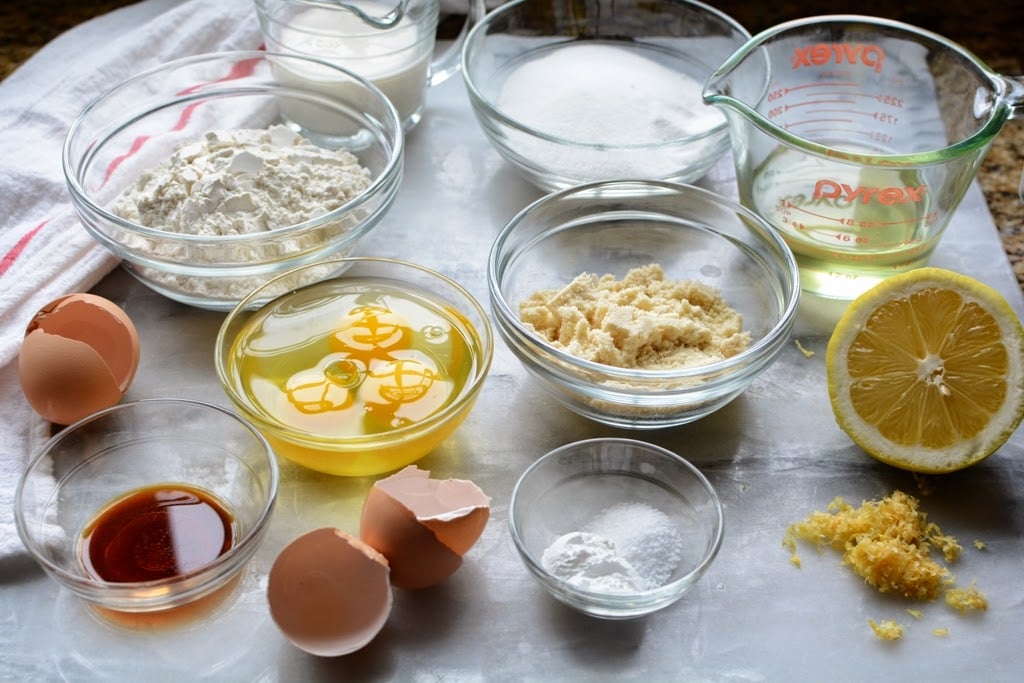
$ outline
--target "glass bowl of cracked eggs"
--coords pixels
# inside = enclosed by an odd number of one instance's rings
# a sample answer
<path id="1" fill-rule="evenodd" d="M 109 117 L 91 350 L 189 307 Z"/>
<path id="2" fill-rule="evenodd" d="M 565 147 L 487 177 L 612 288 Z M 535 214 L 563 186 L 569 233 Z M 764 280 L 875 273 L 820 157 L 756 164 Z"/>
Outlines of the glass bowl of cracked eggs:
<path id="1" fill-rule="evenodd" d="M 63 168 L 74 207 L 90 235 L 117 256 L 136 278 L 164 296 L 193 306 L 226 311 L 274 276 L 310 263 L 348 256 L 389 210 L 402 178 L 404 139 L 398 115 L 386 97 L 368 81 L 351 72 L 304 57 L 255 51 L 204 54 L 169 62 L 129 78 L 91 101 L 70 127 L 63 149 Z M 327 277 L 329 272 L 310 271 L 306 277 Z"/>
<path id="2" fill-rule="evenodd" d="M 698 187 L 659 181 L 608 181 L 579 186 L 544 196 L 515 215 L 497 236 L 490 250 L 487 275 L 490 301 L 497 334 L 547 393 L 575 412 L 603 424 L 632 429 L 656 429 L 692 422 L 708 415 L 732 401 L 774 361 L 789 339 L 800 297 L 797 265 L 790 249 L 763 219 L 726 197 Z"/>
<path id="3" fill-rule="evenodd" d="M 224 319 L 216 342 L 215 365 L 221 385 L 234 407 L 266 436 L 278 455 L 311 470 L 339 476 L 367 476 L 397 470 L 426 456 L 448 438 L 470 414 L 490 369 L 494 343 L 486 311 L 465 288 L 441 273 L 410 262 L 374 257 L 350 257 L 339 263 L 312 264 L 305 269 L 333 266 L 341 275 L 291 289 L 256 308 L 249 304 L 266 297 L 257 289 Z M 277 292 L 279 280 L 292 283 L 302 270 L 272 280 L 263 287 Z"/>
<path id="4" fill-rule="evenodd" d="M 542 456 L 523 472 L 514 488 L 509 505 L 509 525 L 512 539 L 524 565 L 554 598 L 586 614 L 609 619 L 625 619 L 647 615 L 677 602 L 704 574 L 718 553 L 724 534 L 723 507 L 711 483 L 693 464 L 666 448 L 638 440 L 622 438 L 597 438 L 566 444 Z"/>

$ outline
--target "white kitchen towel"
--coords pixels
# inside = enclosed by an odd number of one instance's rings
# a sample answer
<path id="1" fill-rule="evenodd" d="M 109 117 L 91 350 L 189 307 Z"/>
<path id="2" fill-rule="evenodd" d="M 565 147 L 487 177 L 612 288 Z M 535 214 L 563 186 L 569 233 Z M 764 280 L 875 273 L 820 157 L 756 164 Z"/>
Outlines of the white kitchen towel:
<path id="1" fill-rule="evenodd" d="M 252 0 L 145 0 L 85 23 L 55 39 L 0 84 L 0 411 L 0 559 L 25 552 L 14 527 L 13 503 L 17 482 L 32 453 L 50 436 L 50 425 L 31 410 L 20 389 L 15 362 L 26 326 L 34 313 L 49 301 L 70 292 L 90 290 L 118 262 L 82 228 L 73 211 L 61 168 L 61 149 L 66 132 L 79 112 L 97 95 L 135 73 L 179 57 L 215 51 L 258 48 L 262 43 Z"/>

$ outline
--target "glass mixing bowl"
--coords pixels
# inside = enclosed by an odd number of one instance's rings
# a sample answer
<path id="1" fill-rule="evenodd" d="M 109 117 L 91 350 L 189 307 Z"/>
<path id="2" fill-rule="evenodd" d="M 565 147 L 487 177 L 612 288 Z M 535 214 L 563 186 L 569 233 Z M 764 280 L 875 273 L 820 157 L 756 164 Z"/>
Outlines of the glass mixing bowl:
<path id="1" fill-rule="evenodd" d="M 721 547 L 724 531 L 723 507 L 711 483 L 696 467 L 675 453 L 655 445 L 631 439 L 601 438 L 571 443 L 551 451 L 532 464 L 518 479 L 509 504 L 509 527 L 516 548 L 524 564 L 554 598 L 582 612 L 607 619 L 635 618 L 668 607 L 686 594 L 708 569 Z M 608 591 L 591 584 L 584 587 L 563 563 L 545 561 L 545 553 L 561 536 L 587 530 L 617 537 L 614 552 L 632 560 L 639 572 L 658 576 L 658 585 Z M 607 566 L 586 572 L 591 576 L 607 573 Z"/>
<path id="2" fill-rule="evenodd" d="M 393 106 L 376 87 L 353 73 L 303 57 L 255 51 L 214 53 L 175 60 L 125 80 L 91 102 L 70 127 L 63 150 L 63 168 L 74 207 L 87 231 L 100 243 L 122 259 L 129 272 L 152 289 L 172 299 L 198 307 L 226 311 L 271 277 L 307 263 L 351 254 L 363 237 L 378 224 L 391 206 L 402 177 L 404 150 L 403 131 Z M 370 173 L 370 185 L 351 200 L 319 216 L 258 231 L 229 234 L 191 234 L 138 224 L 113 212 L 114 203 L 139 177 L 164 163 L 179 146 L 196 142 L 212 131 L 267 128 L 282 124 L 321 148 L 350 151 Z M 296 75 L 312 68 L 332 70 L 331 88 L 320 89 Z"/>
<path id="3" fill-rule="evenodd" d="M 317 278 L 315 283 L 289 289 L 258 308 L 251 304 L 266 297 L 257 289 L 225 318 L 218 335 L 215 360 L 220 383 L 235 406 L 265 434 L 279 455 L 312 470 L 343 476 L 365 476 L 399 469 L 429 454 L 461 424 L 472 409 L 490 367 L 494 344 L 486 312 L 466 289 L 440 273 L 412 263 L 390 259 L 357 257 L 311 265 L 268 282 L 265 288 L 278 293 L 280 283 Z"/>
<path id="4" fill-rule="evenodd" d="M 602 3 L 578 3 L 567 0 L 517 0 L 494 9 L 472 30 L 463 47 L 461 70 L 478 123 L 496 150 L 529 180 L 546 191 L 599 180 L 635 178 L 688 182 L 702 177 L 730 147 L 725 117 L 701 101 L 701 85 L 721 62 L 749 39 L 749 33 L 730 17 L 705 4 L 688 0 L 626 0 L 615 3 L 611 11 Z"/>
<path id="5" fill-rule="evenodd" d="M 278 469 L 273 450 L 256 429 L 237 415 L 212 404 L 180 399 L 151 399 L 117 405 L 89 416 L 57 433 L 30 462 L 16 490 L 15 515 L 18 532 L 28 552 L 56 582 L 88 603 L 99 615 L 115 625 L 143 630 L 189 624 L 208 617 L 234 594 L 269 525 L 278 489 Z M 83 558 L 84 532 L 112 502 L 149 487 L 167 488 L 182 485 L 197 488 L 219 501 L 230 515 L 234 542 L 211 563 L 172 577 L 140 581 L 107 581 L 89 571 Z M 200 527 L 176 538 L 178 543 L 201 545 L 207 527 Z M 135 545 L 140 563 L 157 566 L 149 544 Z"/>
<path id="6" fill-rule="evenodd" d="M 712 413 L 738 396 L 777 356 L 787 342 L 795 320 L 800 291 L 796 262 L 787 245 L 761 218 L 732 201 L 708 190 L 686 185 L 649 181 L 611 181 L 580 186 L 547 195 L 524 209 L 507 224 L 494 241 L 488 262 L 488 284 L 493 316 L 500 337 L 547 392 L 575 412 L 604 424 L 635 429 L 652 429 L 688 423 Z M 521 320 L 520 305 L 541 290 L 561 290 L 583 273 L 622 279 L 629 270 L 653 264 L 661 265 L 665 280 L 700 282 L 715 288 L 728 305 L 742 316 L 742 327 L 751 337 L 744 350 L 709 364 L 673 369 L 644 369 L 621 367 L 587 360 L 549 342 Z"/>

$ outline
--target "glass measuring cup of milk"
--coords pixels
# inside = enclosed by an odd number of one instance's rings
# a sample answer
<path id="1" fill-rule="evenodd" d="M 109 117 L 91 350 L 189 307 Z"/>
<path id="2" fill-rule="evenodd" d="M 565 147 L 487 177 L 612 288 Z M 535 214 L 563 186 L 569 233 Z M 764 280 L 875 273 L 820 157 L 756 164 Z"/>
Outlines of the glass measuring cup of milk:
<path id="1" fill-rule="evenodd" d="M 468 0 L 467 21 L 455 43 L 438 56 L 434 56 L 435 37 L 439 18 L 440 0 L 254 0 L 267 50 L 316 58 L 350 70 L 369 80 L 386 95 L 395 107 L 407 132 L 421 120 L 427 88 L 444 81 L 459 70 L 458 56 L 462 41 L 469 29 L 485 12 L 482 0 Z M 347 86 L 331 69 L 312 67 L 288 75 L 326 92 Z"/>
<path id="2" fill-rule="evenodd" d="M 1024 84 L 994 73 L 965 49 L 940 36 L 896 21 L 852 15 L 833 15 L 791 21 L 759 33 L 735 53 L 706 81 L 702 99 L 723 109 L 728 120 L 741 202 L 767 219 L 783 235 L 799 260 L 802 289 L 828 298 L 851 299 L 889 275 L 923 265 L 931 255 L 992 142 L 1006 120 L 1024 113 Z"/>

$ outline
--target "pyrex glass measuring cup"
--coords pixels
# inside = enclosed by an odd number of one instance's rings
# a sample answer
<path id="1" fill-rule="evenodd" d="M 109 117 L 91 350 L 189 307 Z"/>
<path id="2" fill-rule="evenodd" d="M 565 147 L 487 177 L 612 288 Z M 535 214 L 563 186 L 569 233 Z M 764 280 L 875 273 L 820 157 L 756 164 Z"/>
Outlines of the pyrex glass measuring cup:
<path id="1" fill-rule="evenodd" d="M 801 268 L 802 288 L 829 298 L 851 299 L 888 275 L 925 264 L 969 186 L 994 137 L 1008 119 L 1024 112 L 1024 85 L 996 74 L 963 48 L 938 35 L 896 21 L 852 15 L 834 15 L 787 22 L 756 35 L 725 62 L 705 83 L 703 101 L 723 108 L 728 120 L 741 202 L 774 224 L 794 251 Z"/>
<path id="2" fill-rule="evenodd" d="M 317 58 L 348 69 L 369 80 L 385 94 L 396 108 L 405 130 L 410 130 L 422 117 L 426 91 L 431 86 L 439 84 L 458 71 L 461 45 L 468 30 L 486 13 L 482 0 L 467 0 L 467 19 L 459 36 L 452 45 L 439 55 L 434 55 L 435 40 L 439 17 L 440 0 L 254 0 L 267 50 Z M 312 68 L 293 75 L 296 80 L 329 92 L 333 86 L 346 87 L 344 83 L 335 84 L 335 71 L 325 67 L 319 70 Z"/>

